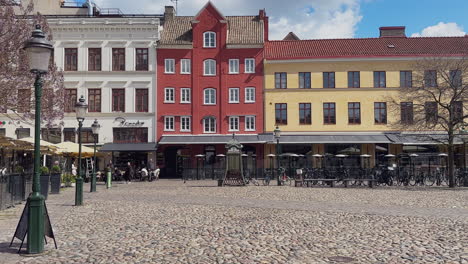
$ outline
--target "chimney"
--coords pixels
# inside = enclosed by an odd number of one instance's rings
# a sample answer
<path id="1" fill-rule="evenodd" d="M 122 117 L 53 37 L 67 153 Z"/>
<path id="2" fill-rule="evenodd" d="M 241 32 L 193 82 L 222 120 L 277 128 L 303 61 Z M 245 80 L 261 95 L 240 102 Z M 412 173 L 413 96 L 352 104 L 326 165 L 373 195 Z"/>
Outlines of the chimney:
<path id="1" fill-rule="evenodd" d="M 165 20 L 169 19 L 173 19 L 175 15 L 175 10 L 173 6 L 165 6 L 164 18 Z"/>
<path id="2" fill-rule="evenodd" d="M 262 21 L 263 19 L 264 23 L 264 41 L 268 41 L 269 39 L 269 18 L 270 17 L 266 16 L 266 12 L 265 9 L 261 9 L 259 10 L 259 14 L 258 16 L 260 21 Z"/>
<path id="3" fill-rule="evenodd" d="M 265 16 L 266 16 L 265 11 L 265 9 L 260 9 L 259 12 L 259 20 L 264 20 Z"/>
<path id="4" fill-rule="evenodd" d="M 405 27 L 403 26 L 395 26 L 391 27 L 381 27 L 379 28 L 380 32 L 380 38 L 389 37 L 406 37 L 405 31 Z"/>

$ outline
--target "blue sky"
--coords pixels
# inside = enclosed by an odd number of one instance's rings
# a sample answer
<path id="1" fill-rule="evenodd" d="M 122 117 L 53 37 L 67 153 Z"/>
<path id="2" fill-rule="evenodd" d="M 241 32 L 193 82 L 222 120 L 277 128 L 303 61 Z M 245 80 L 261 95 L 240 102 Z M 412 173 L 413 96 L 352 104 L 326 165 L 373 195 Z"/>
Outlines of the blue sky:
<path id="1" fill-rule="evenodd" d="M 295 32 L 301 39 L 322 38 L 378 37 L 378 27 L 383 26 L 407 26 L 407 36 L 458 36 L 467 34 L 468 28 L 468 0 L 324 0 L 211 0 L 224 15 L 251 15 L 258 14 L 258 10 L 265 8 L 270 19 L 270 33 L 271 39 L 281 39 L 290 31 Z M 172 0 L 93 0 L 103 7 L 119 7 L 126 13 L 147 13 L 162 14 L 165 5 L 173 5 Z M 194 15 L 206 4 L 208 0 L 179 0 L 179 15 Z"/>

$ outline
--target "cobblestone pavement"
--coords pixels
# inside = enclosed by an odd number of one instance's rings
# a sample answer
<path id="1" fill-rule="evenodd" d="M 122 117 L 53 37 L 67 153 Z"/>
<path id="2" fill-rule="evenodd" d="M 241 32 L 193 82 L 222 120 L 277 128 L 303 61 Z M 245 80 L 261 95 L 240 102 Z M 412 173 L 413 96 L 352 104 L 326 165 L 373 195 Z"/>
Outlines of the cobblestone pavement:
<path id="1" fill-rule="evenodd" d="M 47 203 L 59 249 L 53 249 L 50 239 L 45 255 L 33 258 L 17 255 L 16 250 L 7 248 L 24 205 L 0 212 L 0 263 L 271 263 L 451 263 L 468 264 L 468 189 L 424 188 L 333 188 L 298 188 L 283 186 L 216 187 L 213 181 L 194 181 L 184 184 L 180 181 L 162 180 L 157 182 L 147 183 L 116 184 L 109 191 L 99 184 L 97 193 L 85 193 L 85 206 L 74 207 L 74 189 L 68 188 L 59 195 L 50 195 Z"/>

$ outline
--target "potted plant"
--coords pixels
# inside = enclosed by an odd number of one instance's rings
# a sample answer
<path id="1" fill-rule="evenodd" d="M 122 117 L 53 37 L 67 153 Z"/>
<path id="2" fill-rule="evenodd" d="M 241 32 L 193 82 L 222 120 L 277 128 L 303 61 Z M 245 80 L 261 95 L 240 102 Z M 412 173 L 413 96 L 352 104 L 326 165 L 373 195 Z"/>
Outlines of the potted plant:
<path id="1" fill-rule="evenodd" d="M 61 170 L 60 166 L 56 165 L 54 165 L 51 169 L 50 179 L 51 189 L 51 194 L 58 194 L 60 193 L 61 179 Z"/>
<path id="2" fill-rule="evenodd" d="M 43 198 L 47 199 L 49 190 L 50 177 L 50 173 L 49 168 L 44 166 L 40 168 L 41 175 L 40 180 L 41 190 L 41 194 L 45 197 Z"/>
<path id="3" fill-rule="evenodd" d="M 65 187 L 70 187 L 74 186 L 75 182 L 75 180 L 76 180 L 74 175 L 67 173 L 65 174 L 63 174 L 63 178 L 62 180 L 64 183 Z"/>

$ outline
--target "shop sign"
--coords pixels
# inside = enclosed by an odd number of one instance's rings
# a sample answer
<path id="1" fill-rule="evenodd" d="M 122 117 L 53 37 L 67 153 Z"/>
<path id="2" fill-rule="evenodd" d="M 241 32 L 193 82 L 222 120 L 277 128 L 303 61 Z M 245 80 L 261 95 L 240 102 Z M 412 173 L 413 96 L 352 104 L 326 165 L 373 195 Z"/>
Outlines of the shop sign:
<path id="1" fill-rule="evenodd" d="M 124 118 L 123 117 L 119 117 L 114 120 L 117 122 L 119 122 L 119 126 L 122 127 L 141 127 L 146 123 L 144 122 L 139 120 L 132 122 L 128 121 Z"/>

